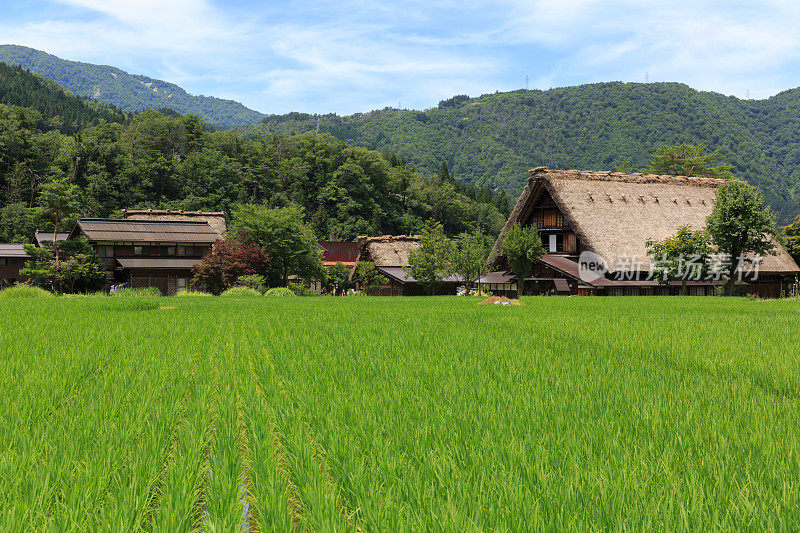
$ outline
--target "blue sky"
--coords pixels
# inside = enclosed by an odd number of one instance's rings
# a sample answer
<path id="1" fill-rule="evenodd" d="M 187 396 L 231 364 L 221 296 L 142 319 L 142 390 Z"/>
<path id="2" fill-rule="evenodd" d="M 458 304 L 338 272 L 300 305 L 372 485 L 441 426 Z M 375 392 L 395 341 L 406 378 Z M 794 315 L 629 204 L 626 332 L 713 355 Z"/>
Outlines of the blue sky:
<path id="1" fill-rule="evenodd" d="M 455 94 L 479 94 L 524 88 L 527 75 L 531 90 L 601 81 L 649 81 L 679 81 L 699 89 L 743 97 L 763 98 L 800 84 L 800 3 L 796 0 L 708 1 L 591 0 L 397 1 L 356 0 L 352 1 L 154 0 L 0 0 L 0 42 L 31 46 L 68 59 L 105 64 L 179 84 L 189 92 L 234 99 L 266 114 L 292 111 L 352 113 L 401 104 L 406 108 L 428 108 Z"/>

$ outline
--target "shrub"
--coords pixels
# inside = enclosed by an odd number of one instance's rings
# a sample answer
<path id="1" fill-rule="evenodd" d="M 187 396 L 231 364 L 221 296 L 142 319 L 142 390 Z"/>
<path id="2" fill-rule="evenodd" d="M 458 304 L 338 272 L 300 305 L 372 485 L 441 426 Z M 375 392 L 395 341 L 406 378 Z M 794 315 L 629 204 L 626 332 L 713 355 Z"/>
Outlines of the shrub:
<path id="1" fill-rule="evenodd" d="M 142 287 L 140 288 L 122 288 L 116 290 L 110 295 L 114 297 L 158 297 L 162 296 L 160 290 L 155 287 Z"/>
<path id="2" fill-rule="evenodd" d="M 266 281 L 264 276 L 257 274 L 251 274 L 249 275 L 245 275 L 239 276 L 236 282 L 237 285 L 251 288 L 257 290 L 262 293 L 266 291 L 265 286 Z"/>
<path id="3" fill-rule="evenodd" d="M 53 297 L 53 294 L 46 290 L 23 283 L 24 284 L 18 284 L 0 291 L 0 298 L 44 298 Z"/>
<path id="4" fill-rule="evenodd" d="M 178 297 L 209 297 L 213 296 L 211 293 L 199 291 L 189 290 L 179 290 L 176 295 Z"/>
<path id="5" fill-rule="evenodd" d="M 244 297 L 261 296 L 261 293 L 258 291 L 249 287 L 237 286 L 226 290 L 219 295 L 225 297 Z"/>
<path id="6" fill-rule="evenodd" d="M 297 295 L 290 289 L 286 287 L 276 287 L 268 290 L 265 294 L 265 296 L 276 297 L 293 297 Z"/>
<path id="7" fill-rule="evenodd" d="M 289 283 L 288 288 L 297 296 L 313 296 L 318 294 L 317 292 L 304 285 L 300 283 Z"/>

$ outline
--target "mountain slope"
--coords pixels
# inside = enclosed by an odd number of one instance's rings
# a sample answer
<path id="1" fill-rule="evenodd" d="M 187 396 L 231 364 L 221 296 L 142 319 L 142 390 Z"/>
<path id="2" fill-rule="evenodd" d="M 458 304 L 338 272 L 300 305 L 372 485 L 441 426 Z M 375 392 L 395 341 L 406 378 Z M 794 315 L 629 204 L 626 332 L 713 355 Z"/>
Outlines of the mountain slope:
<path id="1" fill-rule="evenodd" d="M 182 113 L 197 115 L 205 121 L 219 127 L 243 126 L 259 121 L 264 115 L 248 108 L 238 102 L 211 97 L 190 95 L 177 85 L 144 76 L 133 75 L 114 67 L 65 60 L 38 50 L 16 45 L 0 45 L 0 62 L 20 66 L 30 71 L 47 77 L 76 94 L 112 104 L 125 111 L 139 111 L 146 108 L 169 108 Z"/>
<path id="2" fill-rule="evenodd" d="M 478 185 L 502 189 L 516 197 L 525 183 L 528 168 L 542 165 L 562 169 L 611 170 L 628 163 L 635 168 L 644 168 L 658 143 L 704 142 L 712 149 L 720 149 L 722 159 L 736 166 L 735 172 L 760 188 L 782 221 L 787 221 L 800 211 L 800 89 L 789 90 L 766 100 L 743 100 L 714 93 L 697 91 L 679 83 L 655 83 L 647 84 L 610 82 L 539 91 L 522 90 L 474 97 L 457 96 L 425 111 L 387 109 L 348 116 L 324 115 L 320 117 L 298 113 L 266 116 L 262 122 L 246 129 L 248 134 L 309 132 L 318 129 L 346 142 L 377 149 L 394 151 L 420 170 L 434 172 L 445 161 L 457 178 Z"/>
<path id="3" fill-rule="evenodd" d="M 0 63 L 0 104 L 35 109 L 41 115 L 40 126 L 44 129 L 54 129 L 67 134 L 73 134 L 85 128 L 105 122 L 127 123 L 130 119 L 130 115 L 108 104 L 97 102 L 70 94 L 50 79 L 34 74 L 19 67 Z"/>

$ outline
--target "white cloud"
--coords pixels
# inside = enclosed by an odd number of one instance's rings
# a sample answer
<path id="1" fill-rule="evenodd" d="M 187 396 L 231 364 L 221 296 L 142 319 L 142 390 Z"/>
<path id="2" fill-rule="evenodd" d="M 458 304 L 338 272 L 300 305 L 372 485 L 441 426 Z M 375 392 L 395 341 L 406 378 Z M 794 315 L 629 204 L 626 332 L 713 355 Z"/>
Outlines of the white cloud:
<path id="1" fill-rule="evenodd" d="M 205 0 L 137 0 L 58 0 L 69 16 L 39 17 L 33 12 L 24 20 L 0 21 L 0 40 L 33 46 L 66 58 L 105 63 L 179 83 L 192 92 L 235 98 L 263 112 L 283 112 L 288 110 L 354 112 L 403 102 L 404 107 L 426 107 L 457 93 L 475 94 L 522 87 L 527 73 L 534 88 L 606 80 L 643 81 L 645 71 L 653 81 L 682 81 L 694 87 L 742 96 L 748 88 L 754 97 L 762 97 L 798 84 L 800 68 L 800 12 L 793 1 L 775 0 L 745 2 L 684 0 L 645 2 L 638 0 L 550 0 L 432 1 L 269 2 L 235 8 Z"/>

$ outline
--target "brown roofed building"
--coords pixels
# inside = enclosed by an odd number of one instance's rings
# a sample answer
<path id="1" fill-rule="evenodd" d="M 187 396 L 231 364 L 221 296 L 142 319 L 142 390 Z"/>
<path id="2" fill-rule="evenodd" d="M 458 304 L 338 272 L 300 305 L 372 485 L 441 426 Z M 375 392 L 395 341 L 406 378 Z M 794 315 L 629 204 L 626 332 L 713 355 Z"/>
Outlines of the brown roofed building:
<path id="1" fill-rule="evenodd" d="M 495 245 L 494 252 L 498 252 L 504 236 L 514 223 L 536 227 L 548 252 L 537 264 L 532 278 L 528 279 L 537 292 L 551 291 L 560 285 L 559 292 L 563 292 L 565 281 L 571 294 L 649 294 L 676 293 L 678 282 L 667 288 L 647 278 L 652 265 L 645 244 L 648 239 L 661 240 L 675 234 L 681 225 L 690 225 L 695 229 L 703 228 L 716 200 L 716 190 L 725 180 L 707 178 L 598 172 L 549 170 L 543 166 L 532 170 L 528 182 Z M 785 287 L 800 271 L 797 265 L 781 245 L 775 242 L 777 255 L 765 255 L 759 267 L 757 279 L 744 279 L 750 291 L 766 296 L 778 296 Z M 579 268 L 578 260 L 582 252 L 591 252 L 605 260 L 607 271 L 604 275 L 594 275 Z M 711 294 L 719 281 L 703 280 L 689 283 L 690 294 Z M 508 268 L 499 254 L 493 265 L 497 268 Z"/>
<path id="2" fill-rule="evenodd" d="M 26 281 L 28 278 L 19 274 L 20 269 L 24 267 L 24 263 L 29 257 L 25 252 L 23 244 L 0 244 L 0 289 L 17 283 Z"/>
<path id="3" fill-rule="evenodd" d="M 359 254 L 356 261 L 374 262 L 375 269 L 387 278 L 389 283 L 371 292 L 372 295 L 392 296 L 401 295 L 409 296 L 425 294 L 424 290 L 417 280 L 408 274 L 403 268 L 409 264 L 410 252 L 419 247 L 419 237 L 402 235 L 397 236 L 386 235 L 379 237 L 358 237 Z M 436 294 L 455 294 L 457 288 L 461 283 L 461 279 L 455 276 L 444 279 Z M 351 279 L 355 273 L 355 266 L 351 274 Z"/>
<path id="4" fill-rule="evenodd" d="M 354 266 L 359 254 L 359 242 L 325 241 L 318 241 L 318 246 L 323 250 L 323 265 L 327 267 L 340 263 L 350 267 Z"/>
<path id="5" fill-rule="evenodd" d="M 166 221 L 194 221 L 207 222 L 222 238 L 227 234 L 226 215 L 225 211 L 215 212 L 172 210 L 158 210 L 148 209 L 144 210 L 128 209 L 122 209 L 122 218 L 131 220 Z"/>
<path id="6" fill-rule="evenodd" d="M 69 238 L 83 237 L 87 239 L 106 265 L 107 288 L 117 284 L 127 284 L 132 287 L 157 287 L 164 294 L 170 295 L 188 287 L 189 281 L 193 275 L 192 268 L 201 262 L 202 257 L 209 253 L 214 242 L 223 237 L 205 221 L 185 221 L 114 219 L 79 219 Z"/>
<path id="7" fill-rule="evenodd" d="M 52 243 L 54 239 L 54 233 L 47 231 L 35 231 L 35 242 L 37 246 L 42 247 L 46 242 Z M 59 232 L 55 234 L 55 241 L 62 241 L 67 240 L 69 236 L 69 232 Z"/>

